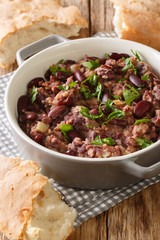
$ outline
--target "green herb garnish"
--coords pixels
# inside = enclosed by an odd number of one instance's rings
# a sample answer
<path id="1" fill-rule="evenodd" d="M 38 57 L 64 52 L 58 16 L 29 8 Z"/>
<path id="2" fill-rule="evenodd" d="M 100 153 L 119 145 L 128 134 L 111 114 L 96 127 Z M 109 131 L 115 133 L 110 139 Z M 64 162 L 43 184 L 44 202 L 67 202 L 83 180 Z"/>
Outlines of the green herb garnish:
<path id="1" fill-rule="evenodd" d="M 107 146 L 111 146 L 115 145 L 115 143 L 112 138 L 103 138 L 102 141 L 103 143 L 109 145 Z"/>
<path id="2" fill-rule="evenodd" d="M 105 124 L 106 124 L 111 120 L 116 117 L 120 119 L 121 119 L 125 116 L 125 112 L 117 109 L 112 106 L 113 105 L 113 101 L 109 99 L 108 99 L 106 103 L 102 103 L 99 105 L 99 112 L 102 113 L 101 106 L 102 104 L 105 105 L 103 104 L 107 105 L 105 106 L 106 110 L 110 110 L 111 108 L 112 112 L 112 113 L 109 114 L 107 118 L 107 121 L 102 123 Z"/>
<path id="3" fill-rule="evenodd" d="M 148 140 L 144 138 L 139 138 L 137 139 L 136 140 L 136 141 L 142 148 L 143 149 L 151 145 L 152 143 L 153 145 L 153 142 Z"/>
<path id="4" fill-rule="evenodd" d="M 52 75 L 56 75 L 54 74 L 58 71 L 62 71 L 68 73 L 69 74 L 71 73 L 64 68 L 59 67 L 61 66 L 55 65 L 57 66 L 52 66 L 49 68 L 52 74 Z"/>
<path id="5" fill-rule="evenodd" d="M 100 66 L 99 64 L 99 60 L 97 58 L 94 62 L 94 60 L 89 60 L 88 62 L 84 62 L 82 63 L 84 67 L 89 68 L 87 69 L 92 70 Z"/>
<path id="6" fill-rule="evenodd" d="M 90 110 L 86 107 L 81 106 L 81 110 L 80 113 L 84 116 L 90 119 L 97 119 L 102 117 L 103 115 L 103 113 L 102 113 L 98 115 L 96 115 L 89 113 Z"/>
<path id="7" fill-rule="evenodd" d="M 30 95 L 31 101 L 32 105 L 33 103 L 36 99 L 36 97 L 38 93 L 37 89 L 34 85 L 32 88 L 32 91 Z"/>
<path id="8" fill-rule="evenodd" d="M 92 124 L 88 124 L 87 126 L 88 128 L 92 128 L 94 126 Z"/>
<path id="9" fill-rule="evenodd" d="M 123 91 L 123 96 L 127 105 L 130 105 L 132 101 L 138 97 L 139 96 L 139 92 L 133 87 L 128 84 L 125 85 L 131 90 L 129 90 L 125 88 Z"/>
<path id="10" fill-rule="evenodd" d="M 102 85 L 99 81 L 98 84 L 99 85 L 97 85 L 95 94 L 97 97 L 97 101 L 100 101 L 100 97 L 102 96 L 102 92 L 103 88 L 102 90 Z"/>
<path id="11" fill-rule="evenodd" d="M 90 142 L 90 145 L 100 145 L 107 144 L 108 146 L 112 146 L 116 143 L 111 139 L 113 138 L 105 138 L 101 139 L 99 135 L 97 135 L 94 140 L 95 141 Z"/>
<path id="12" fill-rule="evenodd" d="M 126 72 L 128 69 L 133 68 L 134 73 L 137 74 L 137 70 L 133 64 L 130 58 L 127 58 L 123 61 L 125 61 L 125 65 L 121 70 L 121 71 Z"/>
<path id="13" fill-rule="evenodd" d="M 73 130 L 73 126 L 69 124 L 62 124 L 60 127 L 61 130 L 64 136 L 69 140 L 69 138 L 67 134 L 68 131 Z"/>
<path id="14" fill-rule="evenodd" d="M 93 77 L 90 77 L 89 82 L 91 85 L 95 86 L 97 84 L 98 76 L 96 74 L 92 74 L 94 75 L 90 75 Z"/>
<path id="15" fill-rule="evenodd" d="M 82 83 L 81 86 L 80 92 L 83 93 L 83 94 L 85 98 L 86 99 L 90 99 L 94 96 L 93 95 L 88 88 L 86 88 Z"/>
<path id="16" fill-rule="evenodd" d="M 65 63 L 65 60 L 64 59 L 60 59 L 62 60 L 58 61 L 58 64 Z"/>
<path id="17" fill-rule="evenodd" d="M 58 89 L 63 90 L 68 90 L 76 85 L 78 81 L 72 81 L 69 85 L 65 86 L 59 86 Z"/>
<path id="18" fill-rule="evenodd" d="M 149 119 L 138 119 L 140 120 L 136 120 L 135 123 L 137 125 L 140 123 L 144 123 L 152 121 Z"/>
<path id="19" fill-rule="evenodd" d="M 142 88 L 142 86 L 140 84 L 137 89 L 139 92 Z"/>
<path id="20" fill-rule="evenodd" d="M 106 56 L 109 60 L 110 58 L 110 57 L 108 53 L 105 53 Z"/>
<path id="21" fill-rule="evenodd" d="M 138 61 L 142 61 L 137 51 L 134 52 L 131 48 L 131 51 L 133 54 L 138 60 Z"/>
<path id="22" fill-rule="evenodd" d="M 144 80 L 151 81 L 149 77 L 149 74 L 147 73 L 140 79 Z"/>
<path id="23" fill-rule="evenodd" d="M 115 109 L 114 112 L 113 111 L 110 115 L 109 113 L 108 119 L 107 123 L 108 122 L 114 118 L 116 117 L 120 119 L 121 119 L 125 116 L 125 112 L 120 110 Z"/>
<path id="24" fill-rule="evenodd" d="M 91 93 L 90 89 L 89 88 L 84 86 L 84 83 L 88 81 L 89 81 L 90 84 L 94 86 L 97 84 L 98 76 L 95 74 L 93 74 L 91 75 L 82 82 L 81 83 L 81 87 L 80 92 L 82 92 L 85 98 L 86 99 L 90 99 L 94 96 L 100 97 L 98 96 L 101 95 L 100 90 L 101 87 L 98 82 L 98 87 L 96 89 L 98 90 L 94 93 Z"/>

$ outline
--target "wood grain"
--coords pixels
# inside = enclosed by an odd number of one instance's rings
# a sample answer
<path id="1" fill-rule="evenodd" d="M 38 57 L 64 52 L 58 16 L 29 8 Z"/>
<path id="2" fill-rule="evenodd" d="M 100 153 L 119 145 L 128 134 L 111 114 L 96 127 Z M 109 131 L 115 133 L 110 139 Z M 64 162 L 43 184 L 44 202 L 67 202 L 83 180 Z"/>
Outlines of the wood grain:
<path id="1" fill-rule="evenodd" d="M 103 31 L 109 32 L 114 30 L 113 25 L 112 20 L 113 22 L 113 16 L 114 12 L 113 5 L 109 0 L 98 0 L 100 1 L 95 0 L 91 0 L 90 3 L 90 8 L 91 14 L 90 18 L 91 24 L 91 36 L 98 32 L 105 32 Z"/>
<path id="2" fill-rule="evenodd" d="M 67 240 L 160 240 L 160 198 L 159 200 L 160 192 L 160 183 L 151 186 L 132 197 L 118 204 L 112 208 L 98 216 L 94 218 L 89 220 L 80 226 Z M 88 22 L 88 29 L 84 30 L 80 33 L 80 37 L 86 37 L 91 36 L 96 33 L 102 31 L 108 31 L 108 32 L 113 30 L 113 26 L 112 22 L 114 11 L 112 3 L 108 0 L 61 0 L 63 6 L 76 5 L 80 10 L 83 16 Z M 0 75 L 10 72 L 16 69 L 17 65 L 15 64 L 6 70 L 4 69 L 0 69 Z"/>
<path id="3" fill-rule="evenodd" d="M 126 200 L 112 208 L 108 212 L 108 239 L 111 240 L 124 240 L 122 239 L 129 240 L 156 240 L 160 239 L 159 237 L 160 231 L 160 202 L 159 198 L 160 194 L 160 183 L 151 186 L 132 197 Z"/>

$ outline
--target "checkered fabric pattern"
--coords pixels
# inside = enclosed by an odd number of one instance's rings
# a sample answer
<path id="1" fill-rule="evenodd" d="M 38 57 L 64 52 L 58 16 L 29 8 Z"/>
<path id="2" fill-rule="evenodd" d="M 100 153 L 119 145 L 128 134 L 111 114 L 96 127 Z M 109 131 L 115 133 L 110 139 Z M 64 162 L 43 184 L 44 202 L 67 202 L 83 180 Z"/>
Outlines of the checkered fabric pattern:
<path id="1" fill-rule="evenodd" d="M 63 200 L 70 206 L 72 206 L 76 209 L 78 214 L 75 223 L 75 229 L 84 222 L 89 219 L 98 215 L 112 207 L 118 203 L 134 195 L 149 186 L 160 181 L 160 174 L 152 179 L 142 180 L 135 184 L 123 187 L 118 187 L 108 190 L 80 190 L 66 187 L 62 186 L 55 182 L 54 186 L 61 195 Z M 9 124 L 6 117 L 4 107 L 4 100 L 5 90 L 9 81 L 13 74 L 11 73 L 0 77 L 0 136 L 0 155 L 11 156 L 20 156 L 23 160 L 23 156 L 19 155 L 16 143 L 12 135 Z M 101 33 L 95 36 L 108 36 L 107 33 Z M 116 37 L 113 35 L 109 34 L 109 36 Z"/>

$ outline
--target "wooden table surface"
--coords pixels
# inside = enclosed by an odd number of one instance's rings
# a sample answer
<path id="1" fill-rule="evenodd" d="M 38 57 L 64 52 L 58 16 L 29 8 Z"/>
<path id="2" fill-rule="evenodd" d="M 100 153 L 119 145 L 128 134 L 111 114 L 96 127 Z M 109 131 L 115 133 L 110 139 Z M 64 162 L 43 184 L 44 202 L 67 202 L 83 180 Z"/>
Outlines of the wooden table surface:
<path id="1" fill-rule="evenodd" d="M 160 240 L 160 183 L 151 186 L 137 194 L 111 208 L 107 211 L 96 217 L 87 221 L 74 232 L 67 240 Z M 114 11 L 112 3 L 108 0 L 63 0 L 61 1 L 64 6 L 73 5 L 78 6 L 82 13 L 82 14 L 88 22 L 88 29 L 81 31 L 80 37 L 87 37 L 91 36 L 96 33 L 102 31 L 106 31 L 108 32 L 114 30 L 112 22 Z M 0 75 L 2 75 L 15 69 L 16 69 L 17 65 L 15 64 L 8 69 L 9 70 L 0 69 Z"/>

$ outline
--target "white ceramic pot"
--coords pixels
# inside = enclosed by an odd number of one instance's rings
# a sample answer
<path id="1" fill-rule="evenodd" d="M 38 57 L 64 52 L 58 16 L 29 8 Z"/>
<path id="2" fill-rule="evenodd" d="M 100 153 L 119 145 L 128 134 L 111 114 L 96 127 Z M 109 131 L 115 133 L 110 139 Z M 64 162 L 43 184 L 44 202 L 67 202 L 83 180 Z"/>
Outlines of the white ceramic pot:
<path id="1" fill-rule="evenodd" d="M 67 155 L 53 151 L 42 146 L 30 139 L 20 128 L 17 121 L 17 101 L 20 96 L 26 93 L 27 83 L 33 78 L 43 76 L 48 67 L 61 59 L 68 59 L 79 60 L 84 57 L 84 55 L 103 57 L 106 52 L 123 52 L 131 55 L 131 49 L 134 51 L 139 51 L 144 60 L 148 62 L 159 75 L 160 73 L 160 53 L 157 51 L 151 48 L 135 42 L 113 38 L 90 38 L 66 41 L 68 40 L 55 35 L 30 46 L 19 51 L 17 57 L 19 64 L 22 62 L 22 58 L 24 58 L 38 51 L 40 47 L 44 48 L 48 45 L 47 41 L 53 40 L 53 43 L 60 43 L 44 50 L 33 56 L 23 63 L 14 74 L 8 85 L 5 96 L 5 106 L 6 114 L 12 129 L 14 137 L 18 145 L 20 153 L 24 156 L 25 159 L 31 159 L 39 162 L 42 170 L 42 173 L 53 178 L 58 182 L 65 185 L 78 188 L 99 189 L 111 188 L 117 186 L 121 186 L 136 182 L 144 178 L 149 178 L 155 176 L 160 173 L 160 141 L 159 141 L 148 147 L 134 153 L 118 157 L 106 158 L 81 158 Z"/>

